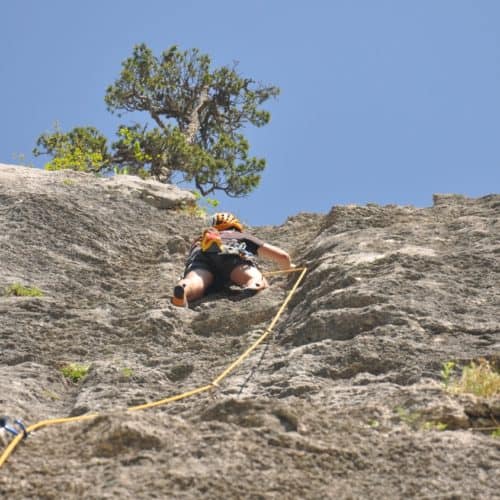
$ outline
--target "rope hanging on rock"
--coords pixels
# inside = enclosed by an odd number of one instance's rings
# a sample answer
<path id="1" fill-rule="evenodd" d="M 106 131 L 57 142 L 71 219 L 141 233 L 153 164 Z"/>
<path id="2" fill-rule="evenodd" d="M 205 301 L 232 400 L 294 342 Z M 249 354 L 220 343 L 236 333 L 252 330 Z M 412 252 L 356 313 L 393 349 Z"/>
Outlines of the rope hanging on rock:
<path id="1" fill-rule="evenodd" d="M 264 273 L 268 275 L 300 272 L 299 276 L 283 302 L 269 325 L 261 336 L 218 376 L 209 384 L 191 390 L 186 392 L 163 399 L 127 408 L 129 412 L 147 409 L 163 405 L 190 397 L 219 387 L 220 382 L 225 378 L 241 364 L 272 332 L 279 319 L 304 277 L 307 271 L 307 267 L 302 267 Z M 15 421 L 19 427 L 21 432 L 16 433 L 9 431 L 15 436 L 0 456 L 0 469 L 21 441 L 34 431 L 44 427 L 73 422 L 88 420 L 105 415 L 98 413 L 94 413 L 79 416 L 44 420 L 26 427 L 18 420 Z M 6 424 L 7 420 L 2 421 Z"/>

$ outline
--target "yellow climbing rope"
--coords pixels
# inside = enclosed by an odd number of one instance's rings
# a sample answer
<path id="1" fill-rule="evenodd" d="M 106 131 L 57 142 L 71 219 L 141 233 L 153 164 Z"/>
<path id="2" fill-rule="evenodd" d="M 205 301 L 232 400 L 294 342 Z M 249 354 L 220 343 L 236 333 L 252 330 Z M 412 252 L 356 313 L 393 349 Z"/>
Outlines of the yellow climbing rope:
<path id="1" fill-rule="evenodd" d="M 183 393 L 160 400 L 147 403 L 140 405 L 127 408 L 129 412 L 147 409 L 155 407 L 184 399 L 219 387 L 219 383 L 225 378 L 239 365 L 271 334 L 275 325 L 303 279 L 308 269 L 304 267 L 269 272 L 264 274 L 268 276 L 278 274 L 300 272 L 300 274 L 271 322 L 262 335 L 232 363 L 208 385 L 202 386 Z M 0 469 L 25 436 L 30 433 L 41 428 L 66 423 L 88 420 L 104 415 L 99 413 L 93 413 L 79 416 L 63 418 L 47 419 L 26 427 L 25 433 L 19 433 L 14 437 L 0 456 Z"/>

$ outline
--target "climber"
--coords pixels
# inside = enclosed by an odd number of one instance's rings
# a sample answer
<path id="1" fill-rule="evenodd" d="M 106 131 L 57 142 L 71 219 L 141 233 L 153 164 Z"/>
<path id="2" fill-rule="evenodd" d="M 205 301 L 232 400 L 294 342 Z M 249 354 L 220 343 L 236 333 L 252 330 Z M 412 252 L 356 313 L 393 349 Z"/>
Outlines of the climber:
<path id="1" fill-rule="evenodd" d="M 290 254 L 275 246 L 269 244 L 250 234 L 243 231 L 243 224 L 231 213 L 216 213 L 212 218 L 212 227 L 204 231 L 201 237 L 194 242 L 189 253 L 183 277 L 174 288 L 172 303 L 177 306 L 188 307 L 188 302 L 201 298 L 209 288 L 217 290 L 231 283 L 235 284 L 248 291 L 257 292 L 268 287 L 268 283 L 256 264 L 256 258 L 260 257 L 272 260 L 282 269 L 287 269 L 295 267 L 291 262 Z"/>

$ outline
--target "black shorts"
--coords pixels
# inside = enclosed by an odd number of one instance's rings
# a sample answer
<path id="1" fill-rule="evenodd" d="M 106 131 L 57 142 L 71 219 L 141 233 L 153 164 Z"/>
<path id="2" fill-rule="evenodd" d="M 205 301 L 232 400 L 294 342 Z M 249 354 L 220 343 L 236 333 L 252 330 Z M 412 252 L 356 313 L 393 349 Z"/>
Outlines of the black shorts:
<path id="1" fill-rule="evenodd" d="M 250 260 L 243 258 L 238 255 L 228 254 L 206 253 L 199 249 L 195 249 L 189 256 L 185 268 L 184 277 L 191 271 L 198 269 L 203 269 L 210 272 L 214 275 L 215 281 L 212 287 L 219 289 L 230 283 L 230 275 L 235 268 L 243 264 L 256 267 L 255 263 Z"/>

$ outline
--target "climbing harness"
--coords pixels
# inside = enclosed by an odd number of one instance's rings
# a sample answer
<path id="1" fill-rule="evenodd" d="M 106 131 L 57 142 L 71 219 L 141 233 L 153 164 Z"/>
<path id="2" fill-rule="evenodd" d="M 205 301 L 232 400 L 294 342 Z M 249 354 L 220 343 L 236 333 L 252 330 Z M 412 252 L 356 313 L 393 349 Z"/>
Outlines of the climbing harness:
<path id="1" fill-rule="evenodd" d="M 245 242 L 237 239 L 225 238 L 223 242 L 220 231 L 214 227 L 212 227 L 204 230 L 199 242 L 202 252 L 210 254 L 225 255 L 236 255 L 247 261 L 256 262 L 256 256 L 247 250 Z"/>
<path id="2" fill-rule="evenodd" d="M 291 273 L 300 272 L 300 274 L 269 325 L 258 339 L 249 347 L 219 375 L 210 383 L 192 390 L 160 400 L 151 402 L 136 406 L 127 408 L 128 412 L 143 410 L 163 405 L 219 388 L 221 381 L 231 373 L 272 333 L 275 326 L 307 272 L 307 268 L 303 267 L 263 273 L 266 275 L 274 275 L 282 273 Z M 0 456 L 0 468 L 1 468 L 20 442 L 31 433 L 41 428 L 60 424 L 94 419 L 104 414 L 92 413 L 73 417 L 50 419 L 41 421 L 25 428 L 23 424 L 17 419 L 14 423 L 19 427 L 19 431 L 8 425 L 8 419 L 4 416 L 0 421 L 0 427 L 8 427 L 7 431 L 14 435 L 14 437 Z"/>

